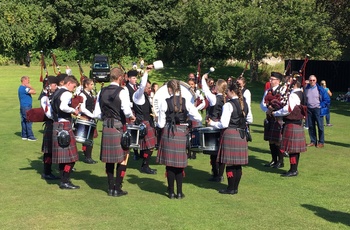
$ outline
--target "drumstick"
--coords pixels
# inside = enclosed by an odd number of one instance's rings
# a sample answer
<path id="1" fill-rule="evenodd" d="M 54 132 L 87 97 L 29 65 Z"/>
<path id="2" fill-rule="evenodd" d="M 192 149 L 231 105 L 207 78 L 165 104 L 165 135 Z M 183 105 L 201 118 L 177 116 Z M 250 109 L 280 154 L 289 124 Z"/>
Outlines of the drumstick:
<path id="1" fill-rule="evenodd" d="M 121 162 L 121 165 L 127 165 L 128 160 L 129 156 L 129 153 L 127 153 L 125 158 L 124 161 Z"/>

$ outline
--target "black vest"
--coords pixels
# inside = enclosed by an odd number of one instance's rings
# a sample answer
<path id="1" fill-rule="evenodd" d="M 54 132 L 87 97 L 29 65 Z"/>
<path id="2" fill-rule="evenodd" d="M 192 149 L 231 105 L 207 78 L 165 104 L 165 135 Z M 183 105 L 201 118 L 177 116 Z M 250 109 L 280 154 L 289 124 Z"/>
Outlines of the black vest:
<path id="1" fill-rule="evenodd" d="M 120 92 L 124 89 L 123 88 L 119 86 L 115 85 L 110 85 L 106 87 L 105 87 L 101 90 L 99 100 L 102 116 L 102 120 L 109 119 L 107 118 L 112 118 L 118 120 L 123 122 L 121 123 L 125 123 L 125 116 L 121 108 L 121 101 L 119 97 Z"/>
<path id="2" fill-rule="evenodd" d="M 56 90 L 52 97 L 51 104 L 53 114 L 53 119 L 56 123 L 58 120 L 58 118 L 62 118 L 71 121 L 71 113 L 67 113 L 61 110 L 60 110 L 59 106 L 60 107 L 61 102 L 60 98 L 63 93 L 68 91 L 67 89 L 63 88 Z"/>
<path id="3" fill-rule="evenodd" d="M 216 95 L 216 104 L 213 106 L 208 107 L 207 114 L 208 114 L 208 118 L 215 121 L 219 120 L 222 114 L 222 107 L 224 104 L 224 100 L 223 95 Z"/>
<path id="4" fill-rule="evenodd" d="M 136 92 L 134 88 L 129 85 L 131 84 L 127 83 L 126 86 L 128 88 L 129 96 L 130 101 L 133 102 L 133 94 Z"/>
<path id="5" fill-rule="evenodd" d="M 244 129 L 246 126 L 246 119 L 248 112 L 248 106 L 244 99 L 244 110 L 245 116 L 244 116 L 238 99 L 232 99 L 234 100 L 229 100 L 229 102 L 233 107 L 233 111 L 230 118 L 229 127 L 238 128 Z"/>
<path id="6" fill-rule="evenodd" d="M 92 113 L 94 108 L 94 104 L 95 106 L 93 95 L 92 97 L 91 93 L 89 94 L 84 90 L 80 93 L 83 93 L 86 97 L 87 98 L 85 103 L 86 105 L 86 109 L 90 111 Z"/>
<path id="7" fill-rule="evenodd" d="M 167 104 L 168 108 L 166 112 L 166 121 L 167 123 L 171 123 L 174 121 L 177 125 L 181 123 L 186 123 L 187 121 L 187 116 L 188 112 L 186 108 L 185 103 L 186 103 L 185 98 L 182 98 L 182 111 L 176 113 L 175 111 L 174 102 L 173 100 L 174 96 L 170 96 L 172 97 L 166 99 Z M 179 96 L 175 96 L 175 104 L 176 102 L 179 108 L 180 106 L 180 100 Z"/>
<path id="8" fill-rule="evenodd" d="M 143 121 L 150 121 L 151 119 L 151 118 L 150 114 L 152 113 L 151 106 L 148 96 L 145 92 L 144 95 L 145 99 L 145 103 L 142 105 L 137 105 L 135 102 L 133 105 L 133 109 L 135 113 L 136 119 L 136 123 L 139 123 Z"/>

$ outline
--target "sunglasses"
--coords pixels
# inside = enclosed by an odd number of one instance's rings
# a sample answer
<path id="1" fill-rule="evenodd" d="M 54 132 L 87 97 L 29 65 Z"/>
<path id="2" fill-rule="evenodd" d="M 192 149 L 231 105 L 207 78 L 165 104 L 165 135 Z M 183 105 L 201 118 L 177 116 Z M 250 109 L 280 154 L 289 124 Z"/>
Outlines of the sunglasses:
<path id="1" fill-rule="evenodd" d="M 276 78 L 271 78 L 268 80 L 279 80 Z"/>

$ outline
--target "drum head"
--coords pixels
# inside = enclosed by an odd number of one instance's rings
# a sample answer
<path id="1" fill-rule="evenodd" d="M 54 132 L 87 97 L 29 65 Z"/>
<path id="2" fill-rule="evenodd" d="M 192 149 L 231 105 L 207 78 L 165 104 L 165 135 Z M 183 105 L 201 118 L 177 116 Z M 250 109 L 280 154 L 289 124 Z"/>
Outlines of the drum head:
<path id="1" fill-rule="evenodd" d="M 170 98 L 167 87 L 167 82 L 157 90 L 154 96 L 153 101 L 153 108 L 156 115 L 158 117 L 159 109 L 160 100 L 165 101 L 165 99 Z M 183 97 L 187 100 L 185 101 L 189 101 L 192 103 L 194 103 L 195 99 L 195 93 L 190 87 L 188 84 L 182 81 L 180 81 L 180 85 L 182 97 Z"/>

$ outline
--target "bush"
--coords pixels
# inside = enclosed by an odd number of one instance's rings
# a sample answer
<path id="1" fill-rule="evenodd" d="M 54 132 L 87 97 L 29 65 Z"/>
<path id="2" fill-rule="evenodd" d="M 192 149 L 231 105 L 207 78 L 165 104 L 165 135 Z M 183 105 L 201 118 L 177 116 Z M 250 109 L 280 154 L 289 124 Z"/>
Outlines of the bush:
<path id="1" fill-rule="evenodd" d="M 4 56 L 0 54 L 0 66 L 2 66 L 9 65 L 12 60 L 8 57 Z"/>

